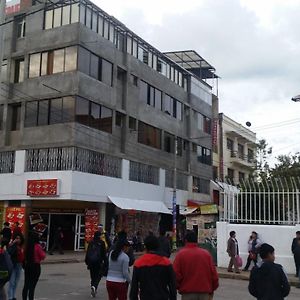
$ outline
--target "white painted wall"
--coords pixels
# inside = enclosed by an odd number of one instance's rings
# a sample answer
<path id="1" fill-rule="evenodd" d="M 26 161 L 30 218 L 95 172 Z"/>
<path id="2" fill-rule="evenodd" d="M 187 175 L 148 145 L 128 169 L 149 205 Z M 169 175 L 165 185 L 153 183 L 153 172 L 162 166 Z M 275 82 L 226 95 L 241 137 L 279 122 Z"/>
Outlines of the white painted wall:
<path id="1" fill-rule="evenodd" d="M 229 258 L 226 251 L 227 247 L 227 241 L 229 237 L 229 231 L 236 231 L 236 237 L 239 243 L 240 255 L 243 260 L 243 268 L 245 264 L 248 255 L 247 248 L 247 242 L 252 231 L 256 231 L 259 235 L 259 238 L 264 242 L 271 244 L 275 249 L 276 262 L 282 265 L 287 273 L 291 274 L 295 273 L 294 261 L 291 250 L 291 245 L 296 231 L 300 230 L 300 224 L 293 226 L 263 225 L 241 224 L 230 224 L 226 222 L 217 222 L 217 235 L 218 247 L 217 251 L 218 267 L 227 267 L 229 262 Z"/>

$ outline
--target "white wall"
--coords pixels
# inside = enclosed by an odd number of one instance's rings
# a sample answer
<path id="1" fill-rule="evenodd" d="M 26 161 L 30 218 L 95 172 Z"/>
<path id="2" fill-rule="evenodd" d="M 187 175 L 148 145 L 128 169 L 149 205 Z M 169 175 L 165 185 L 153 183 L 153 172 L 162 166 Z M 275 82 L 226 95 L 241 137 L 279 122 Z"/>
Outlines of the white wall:
<path id="1" fill-rule="evenodd" d="M 227 241 L 229 237 L 229 231 L 236 231 L 236 237 L 239 243 L 240 255 L 243 259 L 243 268 L 245 265 L 248 253 L 247 250 L 247 242 L 252 231 L 256 231 L 259 235 L 259 238 L 264 242 L 271 244 L 275 249 L 276 262 L 282 265 L 287 273 L 291 274 L 295 273 L 294 261 L 291 250 L 291 245 L 296 231 L 300 230 L 300 224 L 295 226 L 263 225 L 241 224 L 230 224 L 226 222 L 217 222 L 217 237 L 218 245 L 217 254 L 219 267 L 228 267 L 229 258 L 226 251 L 227 247 Z"/>

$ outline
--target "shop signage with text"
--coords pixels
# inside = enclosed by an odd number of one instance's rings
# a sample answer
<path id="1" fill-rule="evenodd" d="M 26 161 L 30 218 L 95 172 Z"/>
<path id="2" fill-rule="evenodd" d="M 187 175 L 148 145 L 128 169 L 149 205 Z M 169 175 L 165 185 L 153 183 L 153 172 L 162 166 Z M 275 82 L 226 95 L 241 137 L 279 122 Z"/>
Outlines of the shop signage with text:
<path id="1" fill-rule="evenodd" d="M 58 196 L 58 179 L 43 179 L 41 180 L 27 180 L 27 195 L 31 197 L 49 197 Z"/>

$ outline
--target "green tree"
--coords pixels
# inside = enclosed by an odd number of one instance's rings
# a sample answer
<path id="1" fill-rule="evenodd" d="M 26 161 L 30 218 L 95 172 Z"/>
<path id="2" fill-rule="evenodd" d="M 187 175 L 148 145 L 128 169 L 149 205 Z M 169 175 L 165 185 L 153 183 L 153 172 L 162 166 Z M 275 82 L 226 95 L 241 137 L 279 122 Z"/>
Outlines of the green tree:
<path id="1" fill-rule="evenodd" d="M 300 177 L 300 153 L 294 153 L 296 154 L 280 155 L 276 158 L 277 162 L 274 167 L 270 170 L 270 173 L 272 177 L 284 177 L 288 178 L 293 177 Z"/>
<path id="2" fill-rule="evenodd" d="M 255 176 L 256 176 L 261 179 L 266 179 L 269 177 L 270 173 L 270 166 L 268 161 L 272 154 L 272 147 L 270 147 L 265 139 L 260 139 L 256 145 L 256 165 L 254 170 Z"/>

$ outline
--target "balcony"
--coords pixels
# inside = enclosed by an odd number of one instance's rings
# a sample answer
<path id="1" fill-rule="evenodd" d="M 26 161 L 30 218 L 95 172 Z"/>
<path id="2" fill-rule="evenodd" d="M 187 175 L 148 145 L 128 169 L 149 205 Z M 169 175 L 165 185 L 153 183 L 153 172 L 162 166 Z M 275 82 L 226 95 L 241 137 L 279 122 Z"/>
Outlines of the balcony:
<path id="1" fill-rule="evenodd" d="M 236 164 L 240 166 L 249 168 L 253 168 L 255 163 L 255 159 L 253 157 L 249 157 L 249 156 L 244 154 L 237 151 L 231 151 L 230 161 L 231 163 Z"/>

